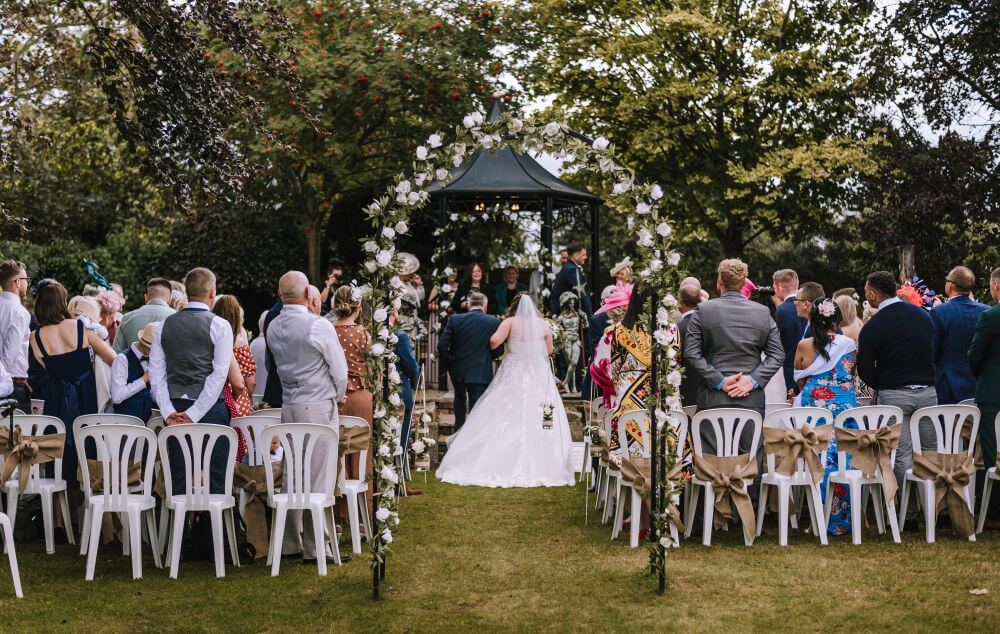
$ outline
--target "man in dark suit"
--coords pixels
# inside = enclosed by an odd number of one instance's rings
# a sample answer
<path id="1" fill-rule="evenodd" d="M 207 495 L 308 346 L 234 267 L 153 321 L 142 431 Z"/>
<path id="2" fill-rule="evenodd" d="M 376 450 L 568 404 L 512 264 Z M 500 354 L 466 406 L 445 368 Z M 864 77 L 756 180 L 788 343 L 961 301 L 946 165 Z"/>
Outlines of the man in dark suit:
<path id="1" fill-rule="evenodd" d="M 267 342 L 267 332 L 271 323 L 282 311 L 283 303 L 279 300 L 267 312 L 263 325 L 262 333 L 265 343 L 265 367 L 267 371 L 267 377 L 263 393 L 263 401 L 275 409 L 283 406 L 283 389 L 277 372 L 275 360 L 270 347 Z"/>
<path id="2" fill-rule="evenodd" d="M 467 414 L 475 405 L 480 396 L 484 393 L 493 376 L 493 357 L 499 355 L 500 348 L 491 352 L 490 339 L 499 326 L 499 320 L 486 314 L 487 298 L 481 292 L 471 292 L 468 298 L 469 312 L 452 314 L 438 343 L 438 353 L 442 363 L 446 367 L 454 388 L 454 401 L 455 429 L 456 433 L 464 424 Z"/>
<path id="3" fill-rule="evenodd" d="M 782 269 L 774 273 L 772 277 L 774 291 L 779 303 L 776 309 L 775 320 L 777 324 L 784 352 L 783 372 L 786 386 L 791 390 L 794 385 L 794 358 L 797 345 L 801 339 L 808 323 L 807 318 L 800 317 L 796 308 L 796 294 L 799 284 L 798 274 L 793 269 Z"/>
<path id="4" fill-rule="evenodd" d="M 988 307 L 971 299 L 970 295 L 975 285 L 975 276 L 971 270 L 962 265 L 952 269 L 946 277 L 944 292 L 948 299 L 947 303 L 935 307 L 930 314 L 935 326 L 934 349 L 935 373 L 935 385 L 939 404 L 956 404 L 975 395 L 976 380 L 969 365 L 968 352 L 979 316 Z"/>
<path id="5" fill-rule="evenodd" d="M 995 431 L 995 422 L 1000 410 L 1000 267 L 992 271 L 990 278 L 990 293 L 996 304 L 980 314 L 968 353 L 968 357 L 972 372 L 976 379 L 975 399 L 981 413 L 979 434 L 986 469 L 995 466 L 997 451 L 997 439 Z M 1000 527 L 1000 493 L 995 486 L 987 516 L 993 530 Z M 985 482 L 981 476 L 978 481 Z"/>
<path id="6" fill-rule="evenodd" d="M 574 242 L 567 246 L 568 259 L 556 277 L 549 299 L 551 314 L 556 315 L 560 310 L 559 299 L 564 292 L 571 291 L 576 293 L 580 298 L 580 306 L 588 316 L 593 315 L 593 310 L 590 298 L 586 291 L 587 281 L 582 268 L 588 256 L 586 248 L 580 243 Z"/>
<path id="7" fill-rule="evenodd" d="M 698 306 L 702 301 L 700 283 L 685 281 L 678 289 L 678 304 L 682 317 L 678 324 L 680 343 L 682 350 L 688 334 L 691 319 Z M 680 388 L 680 395 L 682 406 L 697 405 L 698 394 L 701 383 L 701 379 L 686 357 L 682 359 L 683 376 Z"/>

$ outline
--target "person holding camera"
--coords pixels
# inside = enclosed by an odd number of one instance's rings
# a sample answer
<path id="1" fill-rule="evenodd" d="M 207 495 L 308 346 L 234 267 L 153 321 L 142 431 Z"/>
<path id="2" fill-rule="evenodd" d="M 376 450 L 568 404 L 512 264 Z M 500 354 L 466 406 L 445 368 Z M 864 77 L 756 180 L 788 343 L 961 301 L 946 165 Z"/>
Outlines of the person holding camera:
<path id="1" fill-rule="evenodd" d="M 328 310 L 332 310 L 333 297 L 337 289 L 341 287 L 344 283 L 345 276 L 345 265 L 339 258 L 334 258 L 329 261 L 326 282 L 320 294 L 320 301 L 322 306 Z"/>

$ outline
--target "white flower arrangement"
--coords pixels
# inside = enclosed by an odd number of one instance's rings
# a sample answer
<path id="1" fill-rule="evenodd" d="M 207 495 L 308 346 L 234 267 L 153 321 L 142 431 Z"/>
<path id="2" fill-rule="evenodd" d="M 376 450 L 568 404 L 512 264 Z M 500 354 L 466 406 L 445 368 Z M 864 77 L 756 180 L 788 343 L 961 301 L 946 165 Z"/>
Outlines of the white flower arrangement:
<path id="1" fill-rule="evenodd" d="M 376 510 L 375 516 L 378 521 L 385 521 L 389 519 L 391 515 L 391 511 L 385 507 L 381 507 Z"/>

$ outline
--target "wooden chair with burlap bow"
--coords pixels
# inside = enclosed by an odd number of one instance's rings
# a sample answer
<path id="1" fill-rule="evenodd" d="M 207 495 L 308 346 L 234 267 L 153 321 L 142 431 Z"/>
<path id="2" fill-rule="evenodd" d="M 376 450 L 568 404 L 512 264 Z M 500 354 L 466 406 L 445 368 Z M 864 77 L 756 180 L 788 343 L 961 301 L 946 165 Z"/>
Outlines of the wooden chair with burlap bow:
<path id="1" fill-rule="evenodd" d="M 948 508 L 953 530 L 960 536 L 975 542 L 973 475 L 975 471 L 974 460 L 974 449 L 980 421 L 980 412 L 977 407 L 965 405 L 939 405 L 919 409 L 911 415 L 909 424 L 913 450 L 913 466 L 905 472 L 898 522 L 903 523 L 907 510 L 911 485 L 917 485 L 924 514 L 926 543 L 934 543 L 936 519 L 942 508 Z M 962 433 L 967 426 L 970 433 Z"/>
<path id="2" fill-rule="evenodd" d="M 763 423 L 766 471 L 761 477 L 757 516 L 757 538 L 761 535 L 765 512 L 770 508 L 779 512 L 779 546 L 787 546 L 789 524 L 798 529 L 797 512 L 789 513 L 791 504 L 799 502 L 796 494 L 804 490 L 814 534 L 818 536 L 821 544 L 828 545 L 827 530 L 820 490 L 824 474 L 823 457 L 833 433 L 833 415 L 828 409 L 813 407 L 797 407 L 776 410 L 767 414 Z"/>
<path id="3" fill-rule="evenodd" d="M 896 543 L 900 543 L 899 528 L 896 517 L 895 496 L 898 486 L 893 470 L 896 448 L 898 444 L 903 413 L 900 408 L 892 406 L 865 406 L 846 410 L 837 415 L 834 422 L 834 432 L 838 453 L 838 470 L 829 475 L 825 494 L 825 516 L 828 524 L 832 511 L 833 489 L 835 484 L 847 485 L 849 491 L 853 545 L 861 544 L 862 519 L 864 514 L 863 492 L 867 489 L 875 501 L 877 526 L 880 534 L 886 532 L 881 509 L 886 509 L 893 539 Z"/>
<path id="4" fill-rule="evenodd" d="M 762 418 L 757 411 L 738 408 L 716 408 L 697 412 L 691 423 L 691 440 L 694 451 L 693 458 L 694 474 L 691 480 L 691 502 L 686 506 L 688 514 L 684 519 L 686 537 L 690 537 L 693 526 L 693 517 L 700 495 L 704 494 L 703 533 L 703 544 L 710 547 L 713 527 L 717 528 L 738 516 L 742 524 L 745 544 L 752 545 L 756 532 L 754 511 L 748 490 L 758 472 L 756 457 L 761 435 Z M 715 449 L 714 453 L 706 453 L 705 440 L 709 440 Z"/>
<path id="5" fill-rule="evenodd" d="M 72 528 L 67 492 L 67 484 L 62 474 L 62 459 L 65 442 L 65 424 L 56 417 L 38 415 L 14 416 L 15 437 L 9 450 L 9 430 L 5 428 L 0 429 L 0 446 L 5 455 L 3 473 L 0 478 L 4 482 L 8 514 L 12 524 L 16 522 L 19 497 L 23 495 L 40 495 L 46 550 L 47 554 L 54 554 L 54 516 L 56 500 L 60 506 L 67 539 L 70 544 L 75 544 L 75 534 Z M 46 476 L 41 465 L 53 461 L 53 476 Z"/>

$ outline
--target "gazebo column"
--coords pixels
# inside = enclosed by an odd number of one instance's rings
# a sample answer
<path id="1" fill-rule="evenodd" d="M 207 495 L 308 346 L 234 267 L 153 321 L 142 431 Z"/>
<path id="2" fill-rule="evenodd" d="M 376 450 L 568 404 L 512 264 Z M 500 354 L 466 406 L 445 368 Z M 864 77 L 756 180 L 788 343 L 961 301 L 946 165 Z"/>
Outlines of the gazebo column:
<path id="1" fill-rule="evenodd" d="M 600 203 L 593 203 L 590 205 L 591 217 L 591 225 L 592 229 L 590 253 L 591 267 L 590 278 L 592 307 L 596 311 L 600 304 L 600 299 L 601 289 L 599 285 L 600 265 L 600 227 L 599 223 L 600 209 Z"/>

